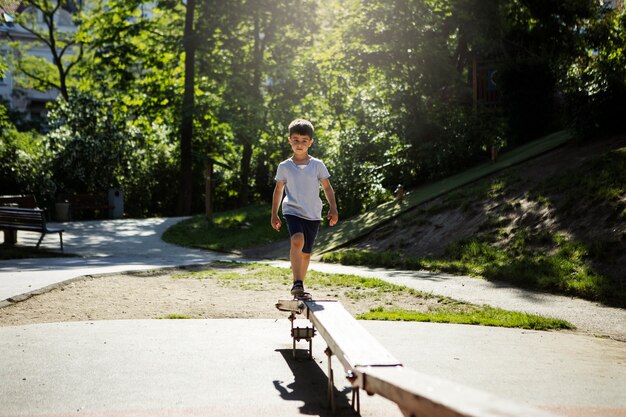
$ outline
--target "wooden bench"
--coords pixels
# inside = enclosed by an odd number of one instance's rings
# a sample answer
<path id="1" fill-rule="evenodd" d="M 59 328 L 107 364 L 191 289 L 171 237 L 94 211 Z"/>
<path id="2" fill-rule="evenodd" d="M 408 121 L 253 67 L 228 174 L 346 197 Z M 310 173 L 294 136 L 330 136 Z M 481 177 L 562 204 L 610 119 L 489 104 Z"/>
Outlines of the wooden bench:
<path id="1" fill-rule="evenodd" d="M 405 416 L 470 417 L 556 417 L 555 415 L 537 408 L 498 397 L 492 394 L 428 375 L 406 368 L 357 322 L 338 301 L 309 301 L 281 300 L 275 305 L 280 311 L 291 311 L 290 321 L 297 314 L 303 314 L 315 327 L 302 336 L 314 337 L 316 329 L 327 343 L 326 355 L 328 356 L 328 396 L 329 404 L 334 412 L 334 373 L 332 367 L 332 355 L 336 356 L 344 367 L 346 377 L 353 386 L 352 404 L 356 412 L 360 412 L 359 389 L 365 390 L 369 395 L 378 394 L 396 403 Z M 295 339 L 292 320 L 292 337 Z"/>
<path id="2" fill-rule="evenodd" d="M 61 251 L 63 251 L 63 245 L 62 234 L 65 229 L 59 228 L 49 228 L 46 224 L 46 219 L 45 210 L 37 208 L 24 208 L 0 206 L 0 230 L 3 230 L 5 235 L 5 244 L 10 244 L 16 243 L 6 238 L 8 231 L 29 231 L 41 233 L 41 237 L 37 243 L 36 248 L 38 248 L 46 234 L 51 233 L 58 233 L 60 238 Z"/>
<path id="3" fill-rule="evenodd" d="M 70 203 L 70 214 L 75 215 L 82 216 L 85 211 L 93 211 L 93 216 L 98 218 L 96 211 L 102 217 L 109 217 L 109 211 L 115 207 L 108 204 L 108 198 L 106 193 L 80 193 L 78 194 L 72 194 L 60 195 L 58 199 L 60 202 L 63 201 Z"/>
<path id="4" fill-rule="evenodd" d="M 4 195 L 0 197 L 0 206 L 6 206 L 28 208 L 37 208 L 38 206 L 34 195 Z"/>
<path id="5" fill-rule="evenodd" d="M 0 206 L 18 207 L 25 208 L 37 208 L 38 206 L 34 195 L 4 195 L 0 197 Z M 4 243 L 8 245 L 13 245 L 17 243 L 17 230 L 4 230 Z"/>

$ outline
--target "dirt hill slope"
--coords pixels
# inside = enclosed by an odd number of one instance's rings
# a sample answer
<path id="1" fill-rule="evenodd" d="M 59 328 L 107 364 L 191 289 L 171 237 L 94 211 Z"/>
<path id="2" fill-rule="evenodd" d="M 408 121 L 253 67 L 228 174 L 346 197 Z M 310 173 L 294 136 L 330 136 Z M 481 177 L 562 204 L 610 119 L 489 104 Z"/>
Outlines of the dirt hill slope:
<path id="1" fill-rule="evenodd" d="M 548 240 L 541 237 L 557 234 L 582 243 L 589 249 L 588 260 L 594 271 L 615 280 L 623 290 L 626 286 L 626 196 L 623 191 L 626 187 L 623 182 L 626 174 L 626 135 L 599 142 L 584 144 L 569 144 L 540 157 L 476 182 L 470 186 L 443 196 L 409 211 L 374 231 L 350 246 L 354 248 L 382 251 L 389 250 L 416 257 L 442 257 L 454 243 L 472 238 L 478 235 L 486 236 L 495 247 L 505 247 L 515 244 L 516 236 L 523 233 L 535 236 L 534 243 L 547 253 L 555 249 Z M 604 173 L 604 167 L 609 167 L 622 173 Z"/>

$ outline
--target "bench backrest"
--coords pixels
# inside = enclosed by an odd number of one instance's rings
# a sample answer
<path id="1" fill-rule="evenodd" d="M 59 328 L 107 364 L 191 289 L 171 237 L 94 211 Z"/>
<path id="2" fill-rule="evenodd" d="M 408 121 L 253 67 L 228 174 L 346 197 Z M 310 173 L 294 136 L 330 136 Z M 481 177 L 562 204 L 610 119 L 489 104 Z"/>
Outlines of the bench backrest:
<path id="1" fill-rule="evenodd" d="M 0 206 L 6 206 L 26 208 L 38 208 L 37 203 L 34 195 L 4 195 L 0 197 Z"/>
<path id="2" fill-rule="evenodd" d="M 4 227 L 17 228 L 36 231 L 45 230 L 46 223 L 45 218 L 45 210 L 36 208 L 29 208 L 7 207 L 0 206 L 0 228 Z"/>

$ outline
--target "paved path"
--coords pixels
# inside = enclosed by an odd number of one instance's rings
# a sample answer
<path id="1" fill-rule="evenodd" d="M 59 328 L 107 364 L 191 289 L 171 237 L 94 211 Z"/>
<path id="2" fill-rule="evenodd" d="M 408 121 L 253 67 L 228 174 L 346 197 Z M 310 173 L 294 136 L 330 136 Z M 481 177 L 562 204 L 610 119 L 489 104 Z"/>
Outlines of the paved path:
<path id="1" fill-rule="evenodd" d="M 186 321 L 126 320 L 0 327 L 0 416 L 58 416 L 80 413 L 91 416 L 236 415 L 279 416 L 328 414 L 324 402 L 325 385 L 324 342 L 316 337 L 314 344 L 315 363 L 292 360 L 288 321 L 260 320 L 190 320 Z M 626 345 L 619 341 L 562 332 L 540 332 L 470 326 L 405 323 L 363 322 L 364 326 L 406 365 L 412 368 L 570 416 L 626 417 Z M 66 250 L 82 257 L 0 261 L 0 302 L 85 275 L 210 262 L 232 256 L 181 248 L 161 242 L 160 234 L 179 219 L 126 220 L 65 223 Z M 409 271 L 386 271 L 315 263 L 314 269 L 379 277 L 438 294 L 502 307 L 563 317 L 589 332 L 619 336 L 624 334 L 624 311 L 566 298 L 540 295 L 469 278 Z M 382 398 L 362 396 L 362 416 L 400 416 L 397 407 Z M 352 415 L 347 407 L 348 388 L 339 381 L 340 415 Z M 34 244 L 36 236 L 19 232 L 19 242 Z M 59 243 L 50 236 L 43 243 L 52 249 Z"/>
<path id="2" fill-rule="evenodd" d="M 160 237 L 167 228 L 181 220 L 181 218 L 153 218 L 138 220 L 133 219 L 74 222 L 50 225 L 66 228 L 63 235 L 65 252 L 78 255 L 80 257 L 28 259 L 0 261 L 0 303 L 7 299 L 16 298 L 48 288 L 62 282 L 86 275 L 150 269 L 185 265 L 209 263 L 218 259 L 233 259 L 233 255 L 184 248 L 164 242 Z M 39 235 L 35 233 L 18 232 L 19 244 L 34 246 Z M 58 236 L 48 234 L 42 244 L 46 249 L 59 250 Z"/>

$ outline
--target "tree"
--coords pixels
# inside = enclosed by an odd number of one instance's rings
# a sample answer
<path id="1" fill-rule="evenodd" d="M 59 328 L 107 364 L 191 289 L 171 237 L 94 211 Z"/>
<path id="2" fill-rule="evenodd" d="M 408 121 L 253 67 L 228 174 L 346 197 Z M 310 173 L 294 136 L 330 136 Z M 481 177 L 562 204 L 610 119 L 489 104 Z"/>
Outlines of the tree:
<path id="1" fill-rule="evenodd" d="M 593 18 L 589 22 L 583 33 L 584 41 L 569 70 L 567 79 L 563 82 L 568 104 L 568 122 L 581 138 L 587 139 L 610 134 L 620 133 L 624 131 L 623 123 L 616 123 L 626 105 L 626 9 L 614 9 L 607 6 L 602 6 L 597 8 Z"/>
<path id="2" fill-rule="evenodd" d="M 185 24 L 183 38 L 183 46 L 185 58 L 184 83 L 184 87 L 181 122 L 180 129 L 180 182 L 181 188 L 179 196 L 179 202 L 178 211 L 180 215 L 191 215 L 193 194 L 192 181 L 193 183 L 192 156 L 193 130 L 194 122 L 195 96 L 195 56 L 197 45 L 197 38 L 194 30 L 195 0 L 187 0 L 186 7 Z"/>
<path id="3" fill-rule="evenodd" d="M 285 93 L 284 86 L 294 87 L 293 70 L 296 62 L 305 52 L 312 41 L 311 34 L 315 24 L 315 2 L 310 0 L 294 3 L 290 1 L 250 1 L 241 0 L 225 3 L 211 0 L 204 4 L 200 17 L 201 33 L 209 35 L 200 48 L 199 65 L 202 70 L 200 77 L 206 76 L 215 79 L 215 84 L 211 88 L 221 99 L 221 107 L 216 118 L 230 127 L 234 142 L 239 150 L 237 182 L 231 185 L 237 190 L 238 205 L 246 205 L 250 202 L 258 165 L 263 170 L 269 169 L 266 158 L 270 156 L 259 148 L 262 160 L 254 160 L 255 152 L 267 136 L 267 130 L 275 131 L 279 125 L 284 128 L 281 135 L 285 133 L 288 114 L 284 110 L 290 107 L 281 102 L 280 120 L 267 118 L 270 113 L 274 115 L 275 95 Z M 292 103 L 303 95 L 292 88 L 288 103 Z M 293 18 L 297 15 L 309 17 L 305 19 Z"/>
<path id="4" fill-rule="evenodd" d="M 24 8 L 16 19 L 17 23 L 33 36 L 35 42 L 22 49 L 20 43 L 14 43 L 19 71 L 29 79 L 32 87 L 45 91 L 53 88 L 59 91 L 65 100 L 69 99 L 68 86 L 70 74 L 76 65 L 83 60 L 83 45 L 80 34 L 76 27 L 81 21 L 82 2 L 77 2 L 69 0 L 27 0 L 23 2 Z M 43 44 L 51 54 L 52 62 L 42 58 L 29 54 L 28 50 L 39 44 Z"/>

